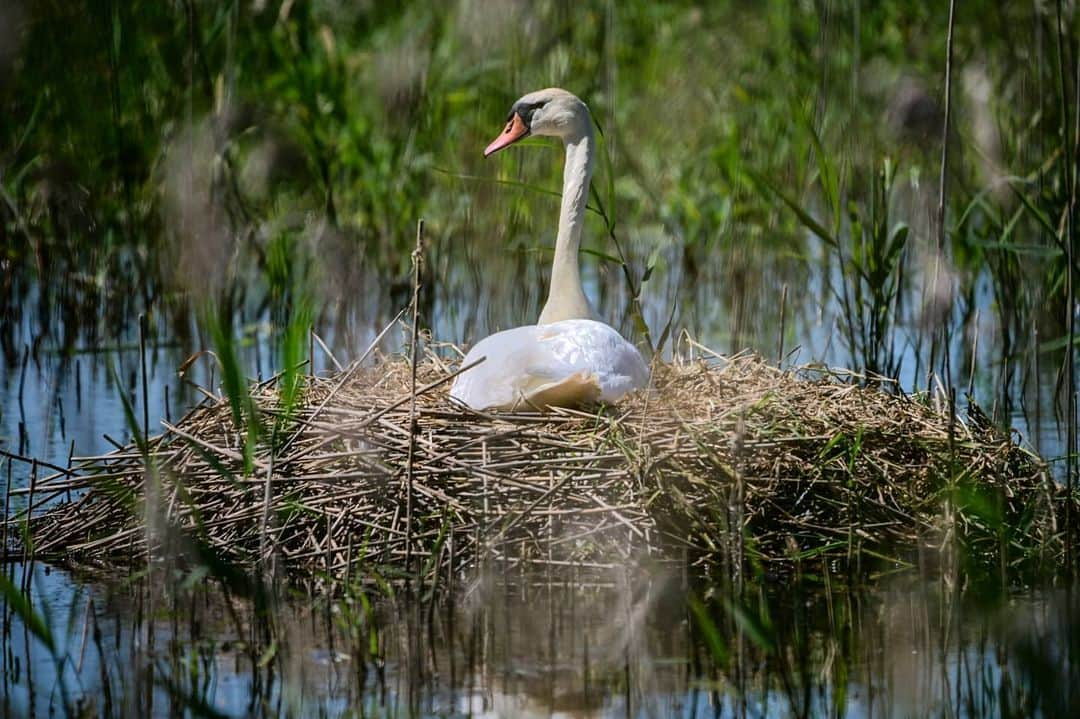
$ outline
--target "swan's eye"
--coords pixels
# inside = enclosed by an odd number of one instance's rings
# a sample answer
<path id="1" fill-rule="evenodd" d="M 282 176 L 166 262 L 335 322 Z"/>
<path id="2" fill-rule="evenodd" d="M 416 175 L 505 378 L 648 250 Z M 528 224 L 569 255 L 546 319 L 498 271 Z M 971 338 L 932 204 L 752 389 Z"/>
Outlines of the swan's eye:
<path id="1" fill-rule="evenodd" d="M 511 119 L 514 113 L 519 115 L 526 126 L 530 126 L 535 112 L 539 109 L 546 105 L 546 101 L 515 105 L 512 109 L 510 115 Z"/>

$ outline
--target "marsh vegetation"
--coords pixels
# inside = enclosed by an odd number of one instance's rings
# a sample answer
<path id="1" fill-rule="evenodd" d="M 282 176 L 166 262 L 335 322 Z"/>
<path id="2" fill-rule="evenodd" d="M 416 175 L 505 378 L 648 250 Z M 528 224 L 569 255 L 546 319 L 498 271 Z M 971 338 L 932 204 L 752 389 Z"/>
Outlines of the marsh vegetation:
<path id="1" fill-rule="evenodd" d="M 1074 572 L 1076 187 L 1080 138 L 1080 21 L 1072 3 L 759 2 L 755 3 L 535 2 L 53 2 L 9 0 L 0 5 L 0 437 L 6 504 L 3 587 L 2 707 L 11 715 L 515 716 L 530 713 L 586 716 L 1065 715 L 1077 708 Z M 119 571 L 115 565 L 58 569 L 36 560 L 23 518 L 39 477 L 120 447 L 147 456 L 160 418 L 171 423 L 211 392 L 245 429 L 224 475 L 242 482 L 260 477 L 255 450 L 287 434 L 308 373 L 329 376 L 369 347 L 408 354 L 415 344 L 452 366 L 454 351 L 495 330 L 536 320 L 549 267 L 561 152 L 539 138 L 484 162 L 480 155 L 520 93 L 555 84 L 586 98 L 600 129 L 601 159 L 593 184 L 583 263 L 587 289 L 606 320 L 644 348 L 668 359 L 682 336 L 725 354 L 753 350 L 771 364 L 823 363 L 852 369 L 851 383 L 924 398 L 1041 456 L 1047 492 L 1063 498 L 1061 515 L 1036 502 L 1004 511 L 994 496 L 939 494 L 942 527 L 970 515 L 1003 550 L 1033 526 L 1051 527 L 1063 556 L 1033 562 L 964 554 L 947 531 L 935 558 L 909 566 L 891 555 L 854 562 L 799 555 L 780 572 L 742 556 L 708 578 L 646 561 L 534 574 L 496 563 L 419 582 L 372 567 L 298 580 L 265 575 L 197 542 Z M 412 255 L 419 218 L 426 222 L 419 333 L 381 332 L 412 299 Z M 872 460 L 853 429 L 816 456 L 818 471 Z M 248 384 L 276 378 L 282 411 L 262 414 Z M 871 525 L 839 542 L 877 547 Z"/>

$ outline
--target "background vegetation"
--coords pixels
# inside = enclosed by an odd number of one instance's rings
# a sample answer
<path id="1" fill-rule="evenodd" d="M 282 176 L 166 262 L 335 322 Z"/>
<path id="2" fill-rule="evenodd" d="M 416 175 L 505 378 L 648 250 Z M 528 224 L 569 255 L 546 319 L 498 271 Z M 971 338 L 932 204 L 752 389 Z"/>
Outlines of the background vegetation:
<path id="1" fill-rule="evenodd" d="M 517 95 L 544 85 L 563 85 L 587 99 L 602 130 L 606 161 L 594 182 L 609 223 L 597 216 L 588 233 L 587 276 L 604 314 L 630 331 L 630 290 L 638 291 L 654 333 L 675 307 L 675 322 L 731 351 L 748 346 L 775 353 L 782 313 L 789 347 L 800 341 L 815 355 L 920 383 L 930 367 L 967 378 L 976 333 L 986 333 L 997 371 L 989 381 L 1007 407 L 1017 366 L 1029 365 L 1033 333 L 1052 349 L 1066 346 L 1076 138 L 1076 16 L 1056 3 L 964 2 L 954 21 L 948 168 L 941 169 L 948 3 L 768 2 L 763 3 L 375 2 L 57 2 L 19 0 L 6 3 L 0 28 L 0 227 L 3 231 L 0 338 L 9 368 L 20 358 L 20 332 L 63 349 L 122 337 L 137 312 L 148 312 L 162 338 L 190 345 L 191 309 L 210 297 L 246 322 L 269 316 L 281 327 L 300 288 L 315 295 L 316 325 L 337 327 L 334 345 L 356 351 L 360 336 L 407 300 L 408 262 L 417 217 L 428 221 L 432 282 L 426 315 L 441 339 L 467 342 L 494 328 L 532 320 L 541 301 L 555 224 L 560 152 L 547 141 L 483 163 L 480 152 Z M 620 272 L 608 226 L 625 247 L 633 285 Z M 944 227 L 938 227 L 939 176 L 946 179 Z"/>

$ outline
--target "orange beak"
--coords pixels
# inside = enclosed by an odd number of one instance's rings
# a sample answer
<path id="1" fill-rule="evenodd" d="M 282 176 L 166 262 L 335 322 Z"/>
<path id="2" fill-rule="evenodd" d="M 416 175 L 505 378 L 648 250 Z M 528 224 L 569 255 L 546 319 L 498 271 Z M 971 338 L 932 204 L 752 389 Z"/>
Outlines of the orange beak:
<path id="1" fill-rule="evenodd" d="M 529 129 L 518 114 L 514 112 L 511 117 L 502 133 L 493 141 L 488 145 L 484 151 L 485 158 L 498 151 L 520 140 L 529 135 Z"/>

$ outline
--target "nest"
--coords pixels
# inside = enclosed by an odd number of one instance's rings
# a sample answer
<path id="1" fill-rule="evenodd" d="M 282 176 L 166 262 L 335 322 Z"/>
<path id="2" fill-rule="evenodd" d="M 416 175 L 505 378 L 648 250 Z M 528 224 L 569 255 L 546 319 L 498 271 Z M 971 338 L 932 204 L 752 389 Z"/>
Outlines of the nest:
<path id="1" fill-rule="evenodd" d="M 1057 520 L 1066 500 L 1039 460 L 989 424 L 976 410 L 962 420 L 943 402 L 867 388 L 865 380 L 817 369 L 781 370 L 748 355 L 656 365 L 651 390 L 595 412 L 562 411 L 549 414 L 491 415 L 469 411 L 448 400 L 450 370 L 434 356 L 420 362 L 414 385 L 408 359 L 392 358 L 330 377 L 306 377 L 300 405 L 286 412 L 275 380 L 251 386 L 254 416 L 246 418 L 224 399 L 211 395 L 180 422 L 147 441 L 104 456 L 81 458 L 69 470 L 35 482 L 29 524 L 36 556 L 73 563 L 145 559 L 147 552 L 173 556 L 206 551 L 236 564 L 308 576 L 456 571 L 489 559 L 512 564 L 603 568 L 635 559 L 688 562 L 709 571 L 755 563 L 781 565 L 818 560 L 908 562 L 949 547 L 981 562 L 1055 562 L 1064 547 Z"/>

